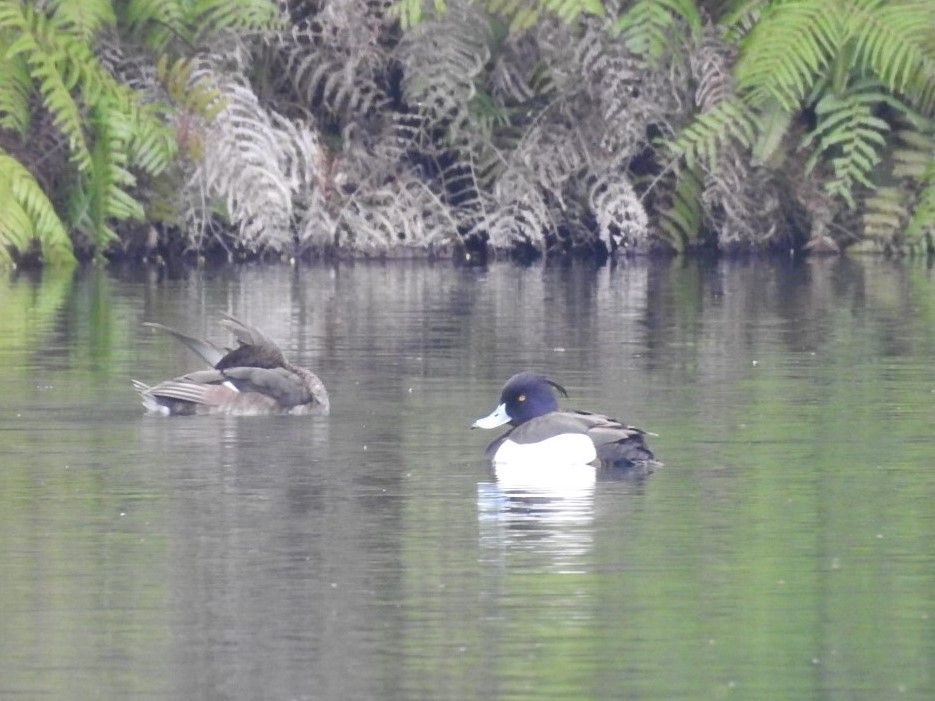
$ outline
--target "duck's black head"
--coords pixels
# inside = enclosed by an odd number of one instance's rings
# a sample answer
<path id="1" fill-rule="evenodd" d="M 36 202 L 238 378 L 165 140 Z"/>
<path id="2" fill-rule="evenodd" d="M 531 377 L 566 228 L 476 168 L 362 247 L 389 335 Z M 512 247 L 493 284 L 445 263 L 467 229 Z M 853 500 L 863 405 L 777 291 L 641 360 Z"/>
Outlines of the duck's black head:
<path id="1" fill-rule="evenodd" d="M 481 428 L 493 428 L 508 423 L 514 426 L 520 425 L 533 418 L 558 410 L 558 403 L 553 392 L 553 387 L 567 397 L 567 392 L 562 386 L 541 374 L 526 371 L 516 374 L 507 381 L 500 395 L 500 404 L 490 415 L 476 421 L 472 427 Z"/>

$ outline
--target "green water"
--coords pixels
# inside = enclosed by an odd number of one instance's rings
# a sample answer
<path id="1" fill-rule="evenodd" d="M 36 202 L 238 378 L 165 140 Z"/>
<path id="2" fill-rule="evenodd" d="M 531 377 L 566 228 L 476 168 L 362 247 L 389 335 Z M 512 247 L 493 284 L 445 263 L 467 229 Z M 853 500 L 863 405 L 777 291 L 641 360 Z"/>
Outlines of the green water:
<path id="1" fill-rule="evenodd" d="M 305 268 L 253 267 L 169 277 L 132 271 L 10 277 L 0 287 L 0 698 L 461 699 L 931 699 L 935 691 L 935 272 L 921 263 L 833 259 L 812 262 L 692 264 L 641 261 L 611 268 L 491 266 L 487 271 L 402 263 Z M 601 482 L 587 494 L 517 495 L 501 491 L 481 457 L 490 436 L 466 427 L 493 407 L 503 380 L 524 367 L 545 370 L 571 391 L 566 405 L 608 412 L 656 433 L 650 444 L 667 466 L 646 480 Z M 225 342 L 217 320 L 226 311 L 252 321 L 280 342 L 289 357 L 318 371 L 333 395 L 331 417 L 157 419 L 143 416 L 128 380 L 156 381 L 198 367 L 197 358 L 141 324 L 149 319 Z"/>

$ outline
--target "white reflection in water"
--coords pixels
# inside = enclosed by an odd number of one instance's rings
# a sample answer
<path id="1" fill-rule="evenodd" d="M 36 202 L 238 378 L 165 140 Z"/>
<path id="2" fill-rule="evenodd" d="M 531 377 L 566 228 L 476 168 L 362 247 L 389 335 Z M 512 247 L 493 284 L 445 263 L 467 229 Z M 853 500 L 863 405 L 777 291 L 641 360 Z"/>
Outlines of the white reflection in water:
<path id="1" fill-rule="evenodd" d="M 513 472 L 506 475 L 498 468 L 495 482 L 478 482 L 477 487 L 477 504 L 480 546 L 483 553 L 493 561 L 506 561 L 513 552 L 534 555 L 541 560 L 540 565 L 557 572 L 576 573 L 587 571 L 593 545 L 595 472 L 593 467 L 583 466 L 568 469 L 555 479 L 543 481 L 531 479 L 532 475 Z"/>

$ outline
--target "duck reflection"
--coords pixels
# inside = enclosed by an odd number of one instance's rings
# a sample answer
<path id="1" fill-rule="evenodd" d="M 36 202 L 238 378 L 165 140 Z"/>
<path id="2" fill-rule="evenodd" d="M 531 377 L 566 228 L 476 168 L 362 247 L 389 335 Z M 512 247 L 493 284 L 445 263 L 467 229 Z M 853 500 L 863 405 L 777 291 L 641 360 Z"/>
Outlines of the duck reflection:
<path id="1" fill-rule="evenodd" d="M 587 569 L 594 540 L 594 513 L 595 469 L 584 465 L 572 470 L 566 470 L 561 480 L 549 483 L 521 479 L 514 475 L 502 478 L 500 474 L 494 473 L 495 480 L 477 483 L 477 505 L 479 524 L 479 537 L 481 549 L 494 561 L 514 552 L 540 556 L 547 567 L 563 572 L 579 572 Z"/>

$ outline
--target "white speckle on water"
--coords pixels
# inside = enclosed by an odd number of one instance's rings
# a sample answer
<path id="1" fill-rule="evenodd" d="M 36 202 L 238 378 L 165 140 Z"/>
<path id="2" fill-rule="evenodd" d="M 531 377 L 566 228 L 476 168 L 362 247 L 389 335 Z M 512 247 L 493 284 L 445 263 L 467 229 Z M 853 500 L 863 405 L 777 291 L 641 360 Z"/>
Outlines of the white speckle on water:
<path id="1" fill-rule="evenodd" d="M 559 353 L 563 353 L 567 351 L 565 347 L 553 347 L 553 352 Z"/>
<path id="2" fill-rule="evenodd" d="M 760 361 L 754 360 L 752 362 L 753 367 L 758 366 L 759 362 Z"/>
<path id="3" fill-rule="evenodd" d="M 126 512 L 121 511 L 119 515 L 121 516 L 119 517 L 124 517 L 126 516 Z"/>

